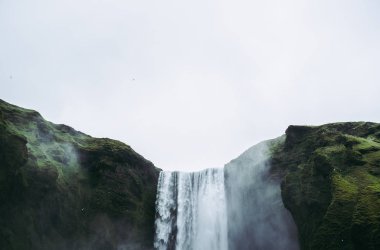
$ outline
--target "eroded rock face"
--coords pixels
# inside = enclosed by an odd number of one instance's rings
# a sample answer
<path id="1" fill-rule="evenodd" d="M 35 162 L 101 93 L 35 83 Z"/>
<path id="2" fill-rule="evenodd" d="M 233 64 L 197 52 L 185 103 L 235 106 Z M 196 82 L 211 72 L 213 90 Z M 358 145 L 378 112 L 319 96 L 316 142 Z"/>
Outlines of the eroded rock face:
<path id="1" fill-rule="evenodd" d="M 298 228 L 300 244 L 302 249 L 380 249 L 380 124 L 359 122 L 357 123 L 343 123 L 329 124 L 317 127 L 291 126 L 287 129 L 285 143 L 277 145 L 273 150 L 271 162 L 272 166 L 272 172 L 282 176 L 282 195 L 284 203 L 293 216 Z"/>
<path id="2" fill-rule="evenodd" d="M 153 249 L 155 198 L 159 170 L 154 165 L 132 150 L 129 146 L 117 141 L 105 138 L 93 138 L 64 125 L 58 125 L 45 121 L 37 112 L 16 107 L 0 100 L 0 241 L 0 249 L 146 249 Z"/>

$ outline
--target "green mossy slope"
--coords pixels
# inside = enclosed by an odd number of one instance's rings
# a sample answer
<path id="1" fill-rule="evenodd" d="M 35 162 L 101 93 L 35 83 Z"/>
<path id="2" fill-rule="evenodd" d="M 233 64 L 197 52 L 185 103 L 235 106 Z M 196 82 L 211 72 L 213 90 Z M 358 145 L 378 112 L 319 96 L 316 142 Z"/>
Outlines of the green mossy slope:
<path id="1" fill-rule="evenodd" d="M 0 248 L 9 250 L 18 249 L 151 249 L 154 235 L 154 208 L 156 189 L 159 170 L 128 146 L 118 141 L 105 138 L 93 138 L 64 125 L 57 125 L 44 120 L 37 112 L 17 107 L 0 100 Z"/>
<path id="2" fill-rule="evenodd" d="M 298 227 L 300 244 L 302 249 L 380 249 L 380 124 L 372 123 L 359 122 L 355 123 L 337 123 L 314 127 L 304 126 L 290 126 L 286 132 L 286 140 L 272 148 L 272 171 L 283 174 L 282 189 L 282 195 L 284 203 L 291 213 Z"/>
<path id="3" fill-rule="evenodd" d="M 0 100 L 0 249 L 50 249 L 152 249 L 154 232 L 155 198 L 159 169 L 121 142 L 105 138 L 93 138 L 64 125 L 57 125 L 44 120 L 37 112 L 17 107 Z M 306 126 L 289 126 L 285 136 L 270 141 L 269 145 L 271 154 L 270 161 L 273 176 L 282 180 L 281 186 L 283 202 L 292 214 L 298 228 L 299 239 L 302 249 L 380 249 L 380 124 L 360 122 L 356 123 L 337 123 L 314 127 Z"/>

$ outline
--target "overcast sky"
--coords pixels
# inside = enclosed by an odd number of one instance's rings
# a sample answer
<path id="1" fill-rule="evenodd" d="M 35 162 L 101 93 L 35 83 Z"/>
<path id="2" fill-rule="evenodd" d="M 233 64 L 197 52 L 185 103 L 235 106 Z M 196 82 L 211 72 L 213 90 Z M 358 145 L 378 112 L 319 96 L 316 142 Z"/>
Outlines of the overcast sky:
<path id="1" fill-rule="evenodd" d="M 319 124 L 338 121 L 380 121 L 380 1 L 324 0 L 313 1 L 191 0 L 0 0 L 0 98 L 17 105 L 38 110 L 46 119 L 56 123 L 63 123 L 94 136 L 118 139 L 128 144 L 158 167 L 168 170 L 191 170 L 222 166 L 259 141 L 281 136 L 289 124 Z"/>

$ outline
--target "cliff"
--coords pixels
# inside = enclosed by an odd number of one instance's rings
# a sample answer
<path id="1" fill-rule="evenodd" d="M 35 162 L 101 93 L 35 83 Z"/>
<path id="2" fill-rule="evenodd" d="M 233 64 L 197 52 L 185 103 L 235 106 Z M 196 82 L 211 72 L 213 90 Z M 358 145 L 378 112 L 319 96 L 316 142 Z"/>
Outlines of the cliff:
<path id="1" fill-rule="evenodd" d="M 138 154 L 129 146 L 117 141 L 105 138 L 94 138 L 64 125 L 57 125 L 43 119 L 39 113 L 12 105 L 0 100 L 0 249 L 149 249 L 153 248 L 155 205 L 155 197 L 159 170 L 151 163 Z"/>
<path id="2" fill-rule="evenodd" d="M 272 146 L 272 155 L 271 160 L 272 172 L 278 175 L 282 179 L 281 188 L 284 205 L 291 213 L 298 228 L 301 249 L 380 249 L 380 124 L 365 122 L 357 122 L 355 123 L 337 123 L 314 127 L 308 126 L 289 126 L 286 132 L 286 138 L 284 142 L 280 140 Z"/>
<path id="3" fill-rule="evenodd" d="M 67 126 L 54 124 L 43 119 L 39 113 L 12 105 L 0 100 L 0 249 L 20 249 L 153 249 L 155 202 L 159 170 L 127 145 L 107 138 L 94 138 Z M 252 206 L 265 202 L 272 203 L 268 196 L 263 196 L 262 202 L 258 202 L 257 195 L 261 195 L 262 189 L 258 189 L 253 185 L 264 181 L 274 186 L 281 182 L 281 189 L 278 194 L 296 224 L 301 249 L 380 249 L 380 124 L 365 122 L 328 124 L 320 126 L 289 126 L 285 135 L 253 147 L 227 165 L 226 170 L 227 198 L 235 200 L 229 205 L 229 216 L 240 220 L 244 227 L 238 228 L 228 236 L 234 240 L 229 245 L 250 249 L 250 245 L 244 243 L 244 239 L 252 239 L 252 234 L 244 228 L 252 228 L 255 217 L 250 217 Z M 254 179 L 251 171 L 268 164 L 270 171 L 259 179 Z M 274 221 L 279 214 L 271 214 L 268 221 Z M 265 239 L 274 244 L 273 250 L 280 240 Z M 290 237 L 297 238 L 297 232 L 290 231 Z M 269 193 L 277 197 L 276 190 Z M 277 208 L 283 205 L 275 202 Z M 243 206 L 233 206 L 240 202 Z M 248 193 L 253 195 L 247 200 Z M 245 235 L 239 233 L 243 230 Z"/>

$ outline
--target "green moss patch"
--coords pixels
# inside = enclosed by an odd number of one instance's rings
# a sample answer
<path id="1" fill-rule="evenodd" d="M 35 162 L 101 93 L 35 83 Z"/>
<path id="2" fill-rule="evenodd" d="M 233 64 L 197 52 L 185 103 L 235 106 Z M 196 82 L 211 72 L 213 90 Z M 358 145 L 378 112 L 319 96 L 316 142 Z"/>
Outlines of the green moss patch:
<path id="1" fill-rule="evenodd" d="M 300 126 L 290 126 L 286 133 L 286 139 L 282 147 L 277 145 L 272 151 L 272 169 L 277 172 L 281 172 L 284 177 L 282 184 L 282 195 L 284 203 L 293 216 L 298 227 L 300 244 L 302 249 L 380 249 L 380 159 L 380 145 L 379 141 L 380 125 L 375 123 L 358 122 L 356 123 L 337 123 L 314 127 Z"/>
<path id="2" fill-rule="evenodd" d="M 105 138 L 93 138 L 65 125 L 57 125 L 44 120 L 39 113 L 12 105 L 0 100 L 0 214 L 0 249 L 115 249 L 120 245 L 128 246 L 133 238 L 133 246 L 142 249 L 151 249 L 153 244 L 154 222 L 154 204 L 159 170 L 151 163 L 132 150 L 130 146 L 118 141 Z"/>

